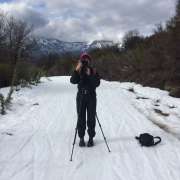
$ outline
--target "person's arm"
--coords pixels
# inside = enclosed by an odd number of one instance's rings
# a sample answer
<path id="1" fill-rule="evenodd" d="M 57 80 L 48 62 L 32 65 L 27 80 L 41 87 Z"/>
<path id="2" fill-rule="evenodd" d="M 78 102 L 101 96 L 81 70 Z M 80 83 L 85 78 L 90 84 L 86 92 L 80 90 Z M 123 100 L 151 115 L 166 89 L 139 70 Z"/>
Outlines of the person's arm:
<path id="1" fill-rule="evenodd" d="M 78 84 L 80 80 L 80 76 L 78 71 L 74 70 L 70 79 L 70 82 L 73 84 Z"/>
<path id="2" fill-rule="evenodd" d="M 98 87 L 100 84 L 100 77 L 98 73 L 97 73 L 95 69 L 94 72 L 88 76 L 88 78 L 90 82 L 93 87 L 94 88 Z"/>
<path id="3" fill-rule="evenodd" d="M 70 82 L 73 84 L 78 84 L 80 81 L 80 77 L 79 72 L 81 68 L 82 64 L 81 66 L 80 60 L 77 65 L 75 70 L 74 70 L 70 79 Z"/>

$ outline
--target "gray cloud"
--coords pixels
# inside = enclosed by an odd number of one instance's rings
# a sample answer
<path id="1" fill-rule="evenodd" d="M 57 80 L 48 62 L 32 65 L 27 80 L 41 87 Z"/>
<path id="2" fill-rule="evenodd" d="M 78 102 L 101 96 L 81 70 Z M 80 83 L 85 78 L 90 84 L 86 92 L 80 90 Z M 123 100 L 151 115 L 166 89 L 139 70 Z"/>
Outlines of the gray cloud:
<path id="1" fill-rule="evenodd" d="M 6 13 L 10 16 L 12 15 L 16 18 L 20 18 L 20 19 L 25 21 L 32 25 L 36 28 L 41 28 L 46 25 L 49 21 L 47 17 L 43 15 L 45 14 L 38 11 L 38 10 L 30 6 L 28 6 L 24 3 L 2 3 L 4 4 L 0 4 L 0 10 L 1 10 Z"/>
<path id="2" fill-rule="evenodd" d="M 24 17 L 28 22 L 33 23 L 36 28 L 34 33 L 37 35 L 56 38 L 67 41 L 90 41 L 96 39 L 105 39 L 120 40 L 125 32 L 133 29 L 137 29 L 143 34 L 147 35 L 151 33 L 154 26 L 160 22 L 164 22 L 174 15 L 175 9 L 175 4 L 176 0 L 133 0 L 129 1 L 119 0 L 108 0 L 100 1 L 92 0 L 88 1 L 78 0 L 50 0 L 24 0 L 24 8 L 18 9 L 14 14 L 20 17 Z M 19 3 L 22 3 L 22 0 L 16 0 L 14 3 L 14 7 L 18 6 Z M 11 8 L 12 13 L 14 8 Z"/>

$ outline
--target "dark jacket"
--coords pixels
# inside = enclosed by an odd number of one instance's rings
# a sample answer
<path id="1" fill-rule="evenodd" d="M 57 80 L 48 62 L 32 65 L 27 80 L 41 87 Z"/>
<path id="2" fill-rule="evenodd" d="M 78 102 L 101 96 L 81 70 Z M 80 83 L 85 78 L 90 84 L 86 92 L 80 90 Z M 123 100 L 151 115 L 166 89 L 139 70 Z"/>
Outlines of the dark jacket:
<path id="1" fill-rule="evenodd" d="M 95 92 L 96 86 L 97 88 L 100 84 L 100 77 L 98 73 L 96 71 L 96 74 L 92 73 L 93 69 L 91 67 L 91 73 L 92 74 L 88 75 L 81 76 L 75 69 L 70 79 L 70 82 L 73 84 L 78 84 L 78 90 L 85 89 L 91 92 Z"/>

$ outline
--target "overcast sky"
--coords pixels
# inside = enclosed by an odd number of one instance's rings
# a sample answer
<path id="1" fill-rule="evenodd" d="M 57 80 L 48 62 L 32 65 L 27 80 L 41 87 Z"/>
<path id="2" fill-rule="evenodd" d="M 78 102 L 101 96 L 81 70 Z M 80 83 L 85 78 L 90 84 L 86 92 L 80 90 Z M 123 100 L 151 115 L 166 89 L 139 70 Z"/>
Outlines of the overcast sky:
<path id="1" fill-rule="evenodd" d="M 164 22 L 174 15 L 176 0 L 62 0 L 0 0 L 0 9 L 19 18 L 23 18 L 29 23 L 34 25 L 34 33 L 37 35 L 44 36 L 50 38 L 57 38 L 66 41 L 83 41 L 102 40 L 100 39 L 119 41 L 121 40 L 125 32 L 135 29 L 139 30 L 141 34 L 148 35 L 152 33 L 152 31 L 156 24 Z"/>

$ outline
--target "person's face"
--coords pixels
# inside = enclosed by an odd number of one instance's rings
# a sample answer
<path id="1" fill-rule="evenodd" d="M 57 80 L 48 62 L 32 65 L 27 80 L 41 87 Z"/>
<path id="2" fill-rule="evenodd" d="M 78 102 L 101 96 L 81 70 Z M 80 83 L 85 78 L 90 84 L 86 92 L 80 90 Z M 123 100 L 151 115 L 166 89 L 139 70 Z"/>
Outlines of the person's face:
<path id="1" fill-rule="evenodd" d="M 85 58 L 81 60 L 83 66 L 84 65 L 89 65 L 90 63 L 88 58 Z"/>

